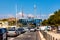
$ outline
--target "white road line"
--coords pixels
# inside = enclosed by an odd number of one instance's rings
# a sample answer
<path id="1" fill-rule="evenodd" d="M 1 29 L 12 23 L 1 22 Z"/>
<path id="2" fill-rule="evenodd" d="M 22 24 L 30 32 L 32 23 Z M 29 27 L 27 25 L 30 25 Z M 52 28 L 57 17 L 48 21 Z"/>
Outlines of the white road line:
<path id="1" fill-rule="evenodd" d="M 9 40 L 14 40 L 14 38 L 10 38 Z"/>
<path id="2" fill-rule="evenodd" d="M 28 35 L 28 37 L 31 37 L 31 35 Z"/>
<path id="3" fill-rule="evenodd" d="M 19 36 L 21 35 L 17 36 L 17 37 L 21 37 Z"/>
<path id="4" fill-rule="evenodd" d="M 23 37 L 23 34 L 20 35 L 16 37 Z"/>

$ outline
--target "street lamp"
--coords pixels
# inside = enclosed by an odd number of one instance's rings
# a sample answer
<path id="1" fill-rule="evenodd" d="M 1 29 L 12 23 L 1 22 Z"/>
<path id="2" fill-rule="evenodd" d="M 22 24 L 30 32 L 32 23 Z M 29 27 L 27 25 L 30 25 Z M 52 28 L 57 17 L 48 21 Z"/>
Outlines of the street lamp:
<path id="1" fill-rule="evenodd" d="M 36 8 L 37 8 L 35 3 L 34 6 L 34 13 L 36 18 Z"/>

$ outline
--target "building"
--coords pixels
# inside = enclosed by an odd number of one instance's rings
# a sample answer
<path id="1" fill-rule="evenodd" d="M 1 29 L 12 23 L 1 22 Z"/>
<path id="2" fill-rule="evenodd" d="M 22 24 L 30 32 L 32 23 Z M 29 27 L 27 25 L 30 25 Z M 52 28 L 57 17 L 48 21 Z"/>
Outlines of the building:
<path id="1" fill-rule="evenodd" d="M 8 26 L 8 22 L 6 21 L 2 22 L 4 21 L 0 21 L 0 28 L 7 28 Z"/>
<path id="2" fill-rule="evenodd" d="M 42 25 L 40 24 L 42 21 L 42 19 L 34 19 L 34 23 L 37 25 Z"/>
<path id="3" fill-rule="evenodd" d="M 27 25 L 32 24 L 36 26 L 40 26 L 42 24 L 40 24 L 42 21 L 42 19 L 39 19 L 35 18 L 37 19 L 31 18 L 27 18 L 29 19 L 19 19 L 19 21 L 17 22 Z"/>
<path id="4" fill-rule="evenodd" d="M 10 18 L 8 18 L 8 21 L 15 21 L 17 19 L 13 17 Z"/>

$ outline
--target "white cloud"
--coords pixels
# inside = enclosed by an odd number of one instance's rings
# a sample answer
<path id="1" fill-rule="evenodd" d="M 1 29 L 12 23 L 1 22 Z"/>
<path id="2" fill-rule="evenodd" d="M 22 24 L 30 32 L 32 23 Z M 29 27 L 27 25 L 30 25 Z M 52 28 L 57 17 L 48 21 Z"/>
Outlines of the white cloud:
<path id="1" fill-rule="evenodd" d="M 15 17 L 11 14 L 4 14 L 6 15 L 1 14 L 0 17 L 0 19 L 2 19 L 6 18 Z"/>
<path id="2" fill-rule="evenodd" d="M 28 17 L 36 17 L 34 15 L 30 14 L 28 14 Z"/>
<path id="3" fill-rule="evenodd" d="M 36 17 L 32 14 L 27 14 L 23 13 L 22 15 L 22 12 L 18 12 L 20 13 L 17 13 L 17 17 L 19 18 L 23 18 L 22 17 L 23 14 L 24 18 L 31 17 Z"/>
<path id="4" fill-rule="evenodd" d="M 41 14 L 42 17 L 48 16 L 45 14 Z"/>
<path id="5" fill-rule="evenodd" d="M 16 16 L 22 16 L 22 12 L 20 12 L 16 14 L 18 15 Z"/>
<path id="6" fill-rule="evenodd" d="M 45 14 L 41 14 L 40 17 L 42 20 L 47 19 L 48 19 L 49 16 Z"/>
<path id="7" fill-rule="evenodd" d="M 42 20 L 47 19 L 48 19 L 50 15 L 53 15 L 53 13 L 49 14 L 46 14 L 36 15 L 36 16 L 30 13 L 31 14 L 26 14 L 24 13 L 22 14 L 22 12 L 19 12 L 17 15 L 18 18 L 22 18 L 22 15 L 25 17 L 23 18 L 32 17 L 36 17 L 37 16 L 37 18 L 44 19 Z"/>
<path id="8" fill-rule="evenodd" d="M 31 14 L 24 14 L 23 12 L 24 18 L 31 17 L 36 17 L 40 19 L 44 19 L 43 20 L 48 18 L 48 15 L 45 14 L 37 15 L 36 16 L 30 13 Z M 17 14 L 18 18 L 22 18 L 22 12 L 20 12 Z"/>
<path id="9" fill-rule="evenodd" d="M 50 13 L 49 16 L 54 15 L 54 13 Z"/>
<path id="10" fill-rule="evenodd" d="M 51 15 L 54 15 L 54 13 L 50 13 L 52 14 L 42 14 L 41 13 L 40 18 L 44 20 L 44 19 L 48 19 Z"/>
<path id="11" fill-rule="evenodd" d="M 15 16 L 11 14 L 8 14 L 7 17 L 10 17 L 8 18 L 13 17 Z"/>

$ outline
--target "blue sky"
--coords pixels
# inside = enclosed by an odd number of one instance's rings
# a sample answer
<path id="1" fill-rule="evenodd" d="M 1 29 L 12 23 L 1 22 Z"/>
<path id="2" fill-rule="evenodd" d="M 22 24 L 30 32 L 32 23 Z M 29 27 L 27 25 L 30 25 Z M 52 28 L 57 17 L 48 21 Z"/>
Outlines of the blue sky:
<path id="1" fill-rule="evenodd" d="M 49 14 L 51 14 L 55 11 L 59 9 L 60 9 L 60 0 L 0 0 L 0 18 L 4 16 L 11 15 L 15 16 L 16 14 L 16 8 L 15 10 L 16 6 L 15 8 L 16 4 L 17 4 L 17 12 L 21 12 L 23 6 L 23 10 L 24 14 L 34 14 L 34 4 L 36 4 L 37 9 L 36 7 L 37 12 L 36 10 L 36 15 L 40 15 L 41 13 L 41 18 L 48 18 Z M 44 16 L 46 17 L 43 17 Z"/>

